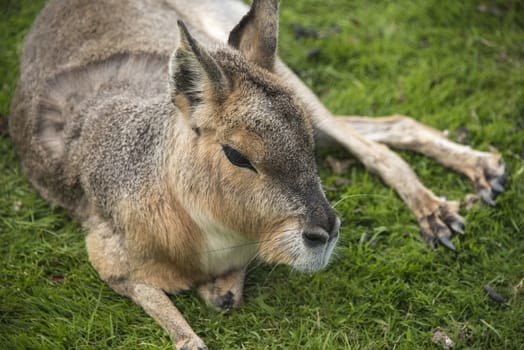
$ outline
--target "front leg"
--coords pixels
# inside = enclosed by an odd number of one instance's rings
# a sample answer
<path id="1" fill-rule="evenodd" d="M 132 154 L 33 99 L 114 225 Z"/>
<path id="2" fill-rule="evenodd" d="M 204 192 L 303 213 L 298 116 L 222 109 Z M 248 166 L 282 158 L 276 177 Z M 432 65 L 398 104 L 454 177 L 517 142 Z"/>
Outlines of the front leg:
<path id="1" fill-rule="evenodd" d="M 86 244 L 90 262 L 97 271 L 102 279 L 107 282 L 110 287 L 120 294 L 130 298 L 136 303 L 162 327 L 168 332 L 176 346 L 180 350 L 203 350 L 207 349 L 206 345 L 195 333 L 179 311 L 173 304 L 164 291 L 149 284 L 136 281 L 129 275 L 133 268 L 129 260 L 124 236 L 114 232 L 111 224 L 98 218 L 93 218 L 87 224 L 89 232 L 86 238 Z"/>
<path id="2" fill-rule="evenodd" d="M 127 283 L 131 284 L 128 287 L 132 300 L 143 308 L 145 312 L 149 315 L 167 331 L 175 342 L 177 349 L 184 350 L 204 350 L 208 349 L 204 343 L 193 331 L 190 326 L 185 320 L 183 316 L 163 291 L 150 285 L 142 284 Z"/>
<path id="3" fill-rule="evenodd" d="M 245 276 L 245 269 L 231 272 L 223 276 L 216 278 L 212 281 L 199 286 L 198 291 L 203 300 L 211 307 L 218 311 L 228 311 L 237 307 L 243 303 L 243 288 Z"/>

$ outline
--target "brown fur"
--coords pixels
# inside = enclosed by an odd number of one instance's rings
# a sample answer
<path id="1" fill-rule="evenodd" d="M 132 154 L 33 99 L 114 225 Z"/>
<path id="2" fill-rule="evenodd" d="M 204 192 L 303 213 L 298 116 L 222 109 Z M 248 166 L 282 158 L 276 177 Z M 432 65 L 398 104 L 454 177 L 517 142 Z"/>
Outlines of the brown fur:
<path id="1" fill-rule="evenodd" d="M 87 229 L 86 244 L 91 264 L 116 292 L 131 298 L 168 331 L 178 349 L 206 349 L 202 342 L 165 294 L 195 287 L 211 307 L 228 310 L 241 304 L 246 266 L 254 259 L 291 266 L 300 270 L 315 271 L 327 265 L 338 235 L 339 222 L 321 190 L 313 155 L 315 130 L 319 140 L 344 146 L 396 191 L 416 215 L 424 238 L 431 244 L 438 241 L 453 249 L 451 233 L 463 231 L 464 221 L 458 214 L 458 206 L 434 195 L 419 182 L 413 170 L 385 145 L 420 151 L 467 175 L 477 185 L 481 197 L 489 204 L 502 187 L 504 168 L 499 156 L 451 143 L 440 133 L 401 116 L 372 120 L 356 117 L 333 118 L 317 98 L 277 57 L 278 7 L 277 0 L 255 0 L 249 11 L 237 0 L 161 0 L 52 0 L 38 17 L 25 42 L 19 83 L 11 108 L 10 131 L 28 178 L 44 198 L 69 210 Z"/>
<path id="2" fill-rule="evenodd" d="M 42 12 L 26 40 L 20 82 L 13 103 L 10 130 L 28 178 L 46 199 L 70 210 L 88 231 L 86 242 L 90 262 L 113 289 L 138 303 L 172 335 L 177 346 L 183 348 L 204 348 L 203 344 L 164 295 L 197 286 L 206 302 L 213 307 L 228 309 L 241 304 L 243 281 L 247 264 L 256 258 L 309 271 L 318 270 L 327 264 L 338 235 L 339 222 L 321 190 L 313 155 L 314 144 L 312 123 L 302 101 L 289 86 L 274 73 L 278 23 L 277 2 L 273 0 L 256 0 L 251 11 L 233 33 L 237 46 L 216 45 L 212 50 L 202 45 L 214 40 L 198 28 L 199 19 L 190 19 L 177 1 L 156 2 L 149 0 L 126 2 L 106 0 L 89 1 L 72 0 L 68 2 L 51 1 Z"/>

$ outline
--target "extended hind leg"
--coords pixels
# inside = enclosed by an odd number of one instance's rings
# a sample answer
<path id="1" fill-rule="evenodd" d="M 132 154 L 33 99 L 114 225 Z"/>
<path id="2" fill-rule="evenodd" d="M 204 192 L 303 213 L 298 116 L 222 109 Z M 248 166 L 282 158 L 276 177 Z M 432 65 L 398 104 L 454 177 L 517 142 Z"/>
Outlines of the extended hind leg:
<path id="1" fill-rule="evenodd" d="M 322 104 L 315 95 L 293 72 L 281 62 L 277 62 L 276 67 L 278 74 L 289 84 L 294 88 L 299 97 L 303 100 L 313 119 L 315 128 L 319 137 L 329 144 L 335 143 L 341 145 L 361 161 L 366 168 L 380 176 L 384 182 L 393 188 L 412 211 L 417 219 L 421 229 L 422 236 L 431 245 L 439 241 L 450 249 L 455 249 L 450 240 L 453 231 L 461 233 L 464 228 L 464 220 L 458 213 L 458 206 L 456 202 L 451 202 L 436 196 L 421 183 L 414 172 L 404 160 L 386 146 L 366 137 L 350 125 L 334 117 Z"/>
<path id="2" fill-rule="evenodd" d="M 393 187 L 402 199 L 412 211 L 417 219 L 420 226 L 422 235 L 426 242 L 432 246 L 438 241 L 451 250 L 456 250 L 450 240 L 453 232 L 464 233 L 465 220 L 458 213 L 459 206 L 457 202 L 449 201 L 436 196 L 420 182 L 417 176 L 407 163 L 397 154 L 384 145 L 368 139 L 348 125 L 338 123 L 335 118 L 324 120 L 323 132 L 330 136 L 360 159 L 366 168 L 380 175 L 385 183 Z"/>
<path id="3" fill-rule="evenodd" d="M 500 155 L 486 152 L 476 151 L 467 146 L 461 145 L 448 140 L 442 132 L 419 123 L 411 118 L 399 115 L 387 117 L 373 118 L 357 116 L 336 117 L 337 122 L 347 125 L 368 139 L 397 148 L 415 151 L 435 159 L 444 165 L 467 176 L 475 185 L 481 198 L 488 204 L 493 206 L 495 197 L 502 192 L 505 179 L 505 166 Z"/>

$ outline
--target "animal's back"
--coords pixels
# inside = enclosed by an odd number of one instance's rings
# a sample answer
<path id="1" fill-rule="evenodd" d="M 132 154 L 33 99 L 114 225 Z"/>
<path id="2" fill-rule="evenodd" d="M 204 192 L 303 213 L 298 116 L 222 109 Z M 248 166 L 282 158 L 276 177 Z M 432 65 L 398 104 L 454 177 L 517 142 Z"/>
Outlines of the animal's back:
<path id="1" fill-rule="evenodd" d="M 136 91 L 144 99 L 154 98 L 166 92 L 168 57 L 178 44 L 177 19 L 182 19 L 201 42 L 211 45 L 217 41 L 225 41 L 230 30 L 246 10 L 244 5 L 236 1 L 195 0 L 191 1 L 167 0 L 52 0 L 40 14 L 26 39 L 21 64 L 21 75 L 11 109 L 10 130 L 16 147 L 21 157 L 25 173 L 44 198 L 54 203 L 67 208 L 80 217 L 85 210 L 84 190 L 80 184 L 78 169 L 71 165 L 71 158 L 79 157 L 74 153 L 76 139 L 82 134 L 86 112 L 94 101 L 104 103 L 99 99 L 108 98 L 100 91 L 120 85 Z"/>
<path id="2" fill-rule="evenodd" d="M 47 78 L 51 75 L 75 67 L 81 67 L 93 62 L 104 60 L 116 54 L 129 53 L 140 53 L 155 54 L 167 57 L 177 45 L 178 35 L 176 23 L 177 19 L 182 19 L 186 24 L 196 39 L 205 44 L 211 44 L 215 41 L 225 41 L 229 32 L 247 9 L 243 4 L 235 0 L 218 1 L 214 0 L 73 0 L 52 0 L 40 14 L 26 40 L 22 62 L 22 76 L 38 71 L 39 77 Z"/>

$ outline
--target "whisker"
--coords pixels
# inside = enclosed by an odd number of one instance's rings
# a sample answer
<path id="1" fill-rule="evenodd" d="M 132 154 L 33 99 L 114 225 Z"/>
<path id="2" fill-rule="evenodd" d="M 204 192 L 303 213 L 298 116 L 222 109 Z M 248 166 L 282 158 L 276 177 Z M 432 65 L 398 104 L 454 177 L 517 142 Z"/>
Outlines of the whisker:
<path id="1" fill-rule="evenodd" d="M 278 266 L 278 264 L 276 264 L 272 266 L 270 270 L 267 274 L 265 279 L 264 284 L 265 286 L 268 282 L 269 278 L 270 278 L 272 273 L 275 271 Z"/>
<path id="2" fill-rule="evenodd" d="M 350 194 L 342 196 L 338 201 L 331 205 L 334 208 L 344 201 L 349 198 L 364 197 L 373 197 L 384 198 L 388 198 L 388 196 L 376 194 L 362 193 L 364 194 Z"/>
<path id="3" fill-rule="evenodd" d="M 277 236 L 268 239 L 262 240 L 258 240 L 251 242 L 235 245 L 230 246 L 206 251 L 206 253 L 211 253 L 218 252 L 226 250 L 234 249 L 238 248 L 247 247 L 258 244 L 271 241 L 277 241 L 282 238 L 281 236 Z M 262 235 L 268 233 L 284 234 L 283 233 L 298 231 L 295 229 L 288 229 L 286 230 L 277 231 L 259 232 L 255 233 L 251 232 L 246 234 L 251 235 L 256 235 L 254 234 Z"/>
<path id="4" fill-rule="evenodd" d="M 247 243 L 235 245 L 230 246 L 216 249 L 211 250 L 207 250 L 206 253 L 214 253 L 223 251 L 228 250 L 246 247 L 257 245 L 261 243 L 266 241 L 267 240 L 262 241 L 260 240 L 256 241 L 255 241 Z"/>

